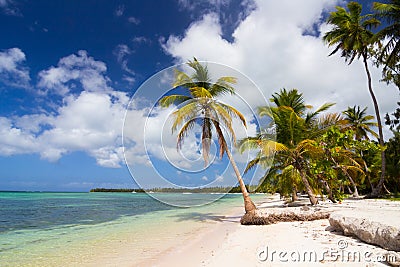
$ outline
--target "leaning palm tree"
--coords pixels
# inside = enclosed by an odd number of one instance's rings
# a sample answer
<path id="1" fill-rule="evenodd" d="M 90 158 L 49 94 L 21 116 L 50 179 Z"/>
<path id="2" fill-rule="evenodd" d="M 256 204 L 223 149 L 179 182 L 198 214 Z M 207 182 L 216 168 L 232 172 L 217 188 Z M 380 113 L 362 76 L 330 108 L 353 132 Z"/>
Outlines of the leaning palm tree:
<path id="1" fill-rule="evenodd" d="M 361 4 L 354 2 L 350 2 L 347 6 L 349 11 L 342 7 L 336 7 L 336 11 L 330 13 L 327 22 L 333 26 L 333 29 L 325 33 L 323 40 L 330 46 L 335 46 L 335 49 L 331 52 L 329 56 L 341 51 L 341 55 L 350 65 L 356 57 L 358 59 L 362 58 L 368 81 L 368 87 L 373 103 L 378 124 L 379 139 L 379 143 L 381 147 L 381 157 L 382 161 L 381 172 L 381 176 L 377 187 L 371 192 L 371 196 L 379 196 L 382 192 L 386 166 L 385 161 L 384 142 L 381 119 L 377 100 L 372 87 L 372 80 L 368 64 L 368 60 L 370 56 L 370 50 L 376 41 L 376 37 L 369 29 L 379 25 L 379 21 L 376 19 L 366 15 L 364 16 L 361 15 L 362 8 Z"/>
<path id="2" fill-rule="evenodd" d="M 241 141 L 240 146 L 241 153 L 245 150 L 252 149 L 258 150 L 256 157 L 248 163 L 245 172 L 257 165 L 266 166 L 270 166 L 271 157 L 274 156 L 274 160 L 273 169 L 279 169 L 281 173 L 277 176 L 288 181 L 291 177 L 292 185 L 292 199 L 296 198 L 295 193 L 300 183 L 303 185 L 309 197 L 311 204 L 315 205 L 317 200 L 314 194 L 315 184 L 312 177 L 307 175 L 308 165 L 308 157 L 315 156 L 317 151 L 316 146 L 312 146 L 313 139 L 324 133 L 329 127 L 338 123 L 341 119 L 340 115 L 331 113 L 321 117 L 317 117 L 320 113 L 325 111 L 334 104 L 330 103 L 326 103 L 314 111 L 310 111 L 311 106 L 305 104 L 302 94 L 296 89 L 287 90 L 282 88 L 280 92 L 273 94 L 271 101 L 276 105 L 272 107 L 261 106 L 258 110 L 260 116 L 266 116 L 272 119 L 274 125 L 268 125 L 267 128 L 274 126 L 276 133 L 276 142 L 266 133 L 262 132 L 254 137 L 249 137 Z M 280 188 L 280 190 L 285 192 L 286 188 Z M 286 185 L 289 183 L 280 183 Z"/>
<path id="3" fill-rule="evenodd" d="M 314 194 L 312 186 L 310 184 L 309 178 L 307 175 L 307 157 L 315 151 L 315 141 L 307 139 L 303 140 L 295 146 L 289 147 L 281 143 L 272 140 L 268 138 L 247 138 L 240 141 L 240 153 L 250 149 L 258 149 L 259 151 L 254 159 L 250 161 L 245 170 L 249 170 L 256 165 L 268 160 L 274 156 L 275 167 L 282 171 L 282 177 L 287 177 L 289 175 L 293 178 L 299 176 L 307 193 L 311 204 L 316 205 L 318 201 Z"/>
<path id="4" fill-rule="evenodd" d="M 218 138 L 220 158 L 222 158 L 225 152 L 233 168 L 238 180 L 244 200 L 245 210 L 246 213 L 254 212 L 256 208 L 250 197 L 238 168 L 228 147 L 223 131 L 221 127 L 225 127 L 235 143 L 236 139 L 232 124 L 232 117 L 239 118 L 245 127 L 246 123 L 244 116 L 237 110 L 231 106 L 217 101 L 215 98 L 224 94 L 234 94 L 235 90 L 232 84 L 236 83 L 236 78 L 232 77 L 221 77 L 214 83 L 212 83 L 207 66 L 202 65 L 195 57 L 194 60 L 187 63 L 195 72 L 190 76 L 184 72 L 175 69 L 175 81 L 172 88 L 182 87 L 187 89 L 187 95 L 168 95 L 161 98 L 159 102 L 162 107 L 167 107 L 173 104 L 178 104 L 178 109 L 173 113 L 174 119 L 172 127 L 173 132 L 177 131 L 178 127 L 182 126 L 178 132 L 177 141 L 177 149 L 180 149 L 184 140 L 192 128 L 197 124 L 201 125 L 202 129 L 201 137 L 203 157 L 206 165 L 208 163 L 208 159 L 212 136 L 214 131 Z"/>
<path id="5" fill-rule="evenodd" d="M 378 139 L 378 136 L 375 131 L 374 131 L 369 127 L 376 127 L 378 123 L 370 121 L 375 118 L 371 115 L 366 115 L 367 106 L 362 110 L 360 110 L 360 106 L 355 106 L 349 107 L 343 113 L 347 122 L 347 127 L 354 131 L 355 135 L 355 139 L 359 141 L 364 138 L 364 139 L 368 140 L 368 133 L 369 133 Z"/>

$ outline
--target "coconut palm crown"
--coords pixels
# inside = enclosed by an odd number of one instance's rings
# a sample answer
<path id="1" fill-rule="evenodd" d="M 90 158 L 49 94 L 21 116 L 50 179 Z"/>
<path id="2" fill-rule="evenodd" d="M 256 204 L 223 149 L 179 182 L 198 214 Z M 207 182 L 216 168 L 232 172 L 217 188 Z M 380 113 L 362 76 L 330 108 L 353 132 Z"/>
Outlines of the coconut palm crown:
<path id="1" fill-rule="evenodd" d="M 366 113 L 367 107 L 366 107 L 362 110 L 360 110 L 360 106 L 352 106 L 354 107 L 349 107 L 342 113 L 345 115 L 345 119 L 347 122 L 348 128 L 352 129 L 355 133 L 355 138 L 356 140 L 360 140 L 363 138 L 367 140 L 369 139 L 368 137 L 368 133 L 369 133 L 375 137 L 378 138 L 378 137 L 377 133 L 372 130 L 371 127 L 376 127 L 377 123 L 370 120 L 374 120 L 374 116 L 370 115 L 366 115 Z"/>
<path id="2" fill-rule="evenodd" d="M 374 10 L 377 16 L 387 22 L 387 26 L 382 29 L 378 34 L 382 38 L 387 38 L 387 43 L 383 46 L 382 51 L 380 58 L 382 61 L 385 57 L 385 68 L 392 66 L 394 66 L 398 63 L 400 55 L 400 0 L 390 0 L 389 3 L 374 2 L 373 5 Z"/>

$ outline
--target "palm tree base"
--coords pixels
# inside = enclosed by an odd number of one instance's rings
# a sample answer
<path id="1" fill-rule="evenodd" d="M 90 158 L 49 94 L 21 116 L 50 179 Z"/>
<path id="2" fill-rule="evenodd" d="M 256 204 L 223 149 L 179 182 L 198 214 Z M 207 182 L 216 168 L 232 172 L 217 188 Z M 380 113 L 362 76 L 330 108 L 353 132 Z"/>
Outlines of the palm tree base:
<path id="1" fill-rule="evenodd" d="M 249 196 L 245 197 L 244 198 L 244 202 L 245 210 L 246 214 L 250 213 L 254 213 L 257 209 L 255 205 Z"/>

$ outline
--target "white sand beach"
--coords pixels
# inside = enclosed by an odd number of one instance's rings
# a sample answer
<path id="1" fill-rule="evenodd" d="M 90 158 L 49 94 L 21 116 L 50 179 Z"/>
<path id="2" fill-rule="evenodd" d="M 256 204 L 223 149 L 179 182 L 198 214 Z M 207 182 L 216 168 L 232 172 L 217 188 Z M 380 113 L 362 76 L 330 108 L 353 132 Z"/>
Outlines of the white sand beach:
<path id="1" fill-rule="evenodd" d="M 299 222 L 283 222 L 271 225 L 255 226 L 245 226 L 240 224 L 240 219 L 243 213 L 243 207 L 236 206 L 227 210 L 225 214 L 211 213 L 198 214 L 195 220 L 202 226 L 191 230 L 175 228 L 170 228 L 168 243 L 158 242 L 148 246 L 140 253 L 133 256 L 132 249 L 136 247 L 134 243 L 121 242 L 120 246 L 117 243 L 113 254 L 104 254 L 93 261 L 85 261 L 85 266 L 244 266 L 390 266 L 385 262 L 387 250 L 371 244 L 367 244 L 354 237 L 346 236 L 339 232 L 331 231 L 328 219 Z M 353 214 L 360 214 L 371 219 L 389 223 L 400 227 L 400 202 L 383 200 L 363 200 L 346 200 L 339 204 L 325 203 L 319 204 L 318 208 L 349 212 Z M 276 198 L 265 197 L 265 201 L 256 203 L 259 209 L 269 212 L 289 208 L 283 208 L 284 202 Z"/>
<path id="2" fill-rule="evenodd" d="M 286 222 L 261 226 L 244 226 L 239 223 L 242 208 L 235 208 L 234 212 L 221 219 L 215 220 L 211 218 L 205 221 L 210 226 L 205 230 L 195 234 L 186 242 L 177 245 L 147 261 L 143 262 L 143 266 L 389 266 L 385 262 L 385 255 L 387 251 L 379 247 L 362 242 L 358 239 L 327 230 L 329 223 L 328 219 L 304 222 Z M 363 212 L 373 217 L 391 221 L 398 218 L 400 207 L 400 202 L 380 200 L 347 200 L 340 204 L 328 204 L 336 210 L 350 210 L 354 212 Z M 274 209 L 282 203 L 280 200 L 273 202 L 267 202 L 260 205 L 260 209 Z M 380 216 L 385 213 L 393 214 L 393 218 Z"/>

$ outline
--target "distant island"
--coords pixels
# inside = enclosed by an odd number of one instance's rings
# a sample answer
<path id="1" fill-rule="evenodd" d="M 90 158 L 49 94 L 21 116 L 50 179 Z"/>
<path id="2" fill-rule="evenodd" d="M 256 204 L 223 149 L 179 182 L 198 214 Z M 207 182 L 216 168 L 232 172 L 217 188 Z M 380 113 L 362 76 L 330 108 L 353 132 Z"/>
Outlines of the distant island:
<path id="1" fill-rule="evenodd" d="M 225 192 L 232 193 L 241 193 L 240 187 L 238 186 L 234 186 L 236 187 L 215 187 L 195 188 L 191 189 L 185 188 L 159 188 L 145 189 L 147 190 L 141 189 L 136 189 L 122 188 L 124 189 L 97 188 L 91 189 L 90 192 L 111 192 L 132 193 L 132 192 L 139 193 L 151 192 L 160 193 L 227 193 Z"/>

